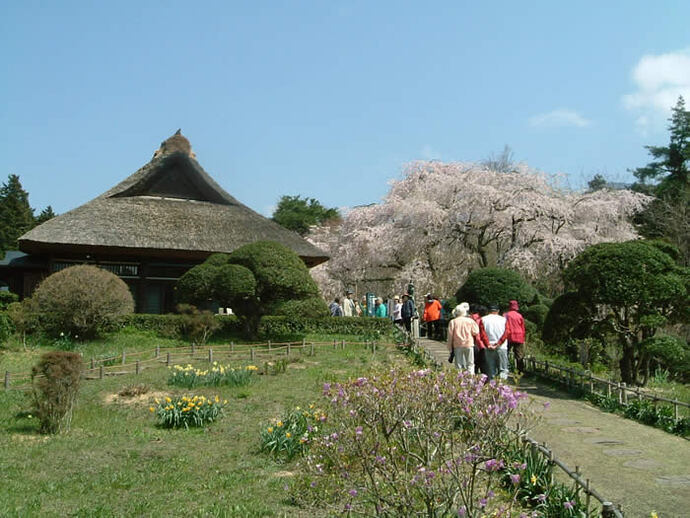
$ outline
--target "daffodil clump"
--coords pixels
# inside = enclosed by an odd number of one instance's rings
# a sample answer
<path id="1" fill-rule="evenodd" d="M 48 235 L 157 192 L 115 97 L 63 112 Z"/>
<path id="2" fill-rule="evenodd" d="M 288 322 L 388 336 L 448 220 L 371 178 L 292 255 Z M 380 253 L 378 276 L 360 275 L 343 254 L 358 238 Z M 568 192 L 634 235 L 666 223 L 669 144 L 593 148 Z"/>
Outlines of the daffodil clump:
<path id="1" fill-rule="evenodd" d="M 297 406 L 281 418 L 272 419 L 269 424 L 261 429 L 260 436 L 262 451 L 266 451 L 277 457 L 282 457 L 289 460 L 299 453 L 305 451 L 309 446 L 313 438 L 317 436 L 326 419 L 326 414 L 312 403 L 306 410 Z"/>
<path id="2" fill-rule="evenodd" d="M 243 386 L 249 384 L 253 376 L 258 370 L 257 366 L 251 365 L 243 367 L 232 367 L 228 365 L 222 365 L 214 361 L 210 368 L 206 369 L 197 368 L 188 363 L 186 366 L 176 365 L 169 367 L 170 375 L 168 381 L 170 385 L 192 388 L 200 386 Z"/>
<path id="3" fill-rule="evenodd" d="M 158 420 L 158 424 L 165 428 L 180 428 L 199 427 L 211 423 L 219 418 L 223 415 L 223 407 L 228 404 L 227 400 L 221 400 L 219 396 L 208 398 L 202 395 L 187 396 L 165 397 L 164 400 L 154 399 L 155 405 L 150 407 L 149 411 L 155 414 Z"/>

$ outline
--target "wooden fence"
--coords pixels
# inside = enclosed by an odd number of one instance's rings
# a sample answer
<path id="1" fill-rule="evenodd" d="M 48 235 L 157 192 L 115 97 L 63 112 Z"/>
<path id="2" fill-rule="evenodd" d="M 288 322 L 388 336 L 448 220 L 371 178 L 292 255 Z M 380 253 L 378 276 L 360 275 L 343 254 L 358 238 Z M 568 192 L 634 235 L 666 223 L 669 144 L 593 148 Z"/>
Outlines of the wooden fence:
<path id="1" fill-rule="evenodd" d="M 631 398 L 639 400 L 645 399 L 653 402 L 655 407 L 659 402 L 673 406 L 675 422 L 681 418 L 680 411 L 681 407 L 687 413 L 690 408 L 690 403 L 674 399 L 670 399 L 646 392 L 637 387 L 629 387 L 623 382 L 617 382 L 597 377 L 588 371 L 581 371 L 573 368 L 562 366 L 546 361 L 539 360 L 529 355 L 525 360 L 525 366 L 527 370 L 544 377 L 558 382 L 572 389 L 576 388 L 582 391 L 610 398 L 616 396 L 620 405 L 627 405 Z"/>
<path id="2" fill-rule="evenodd" d="M 104 379 L 105 377 L 129 374 L 139 374 L 146 369 L 168 366 L 181 362 L 204 361 L 211 363 L 215 361 L 240 361 L 260 363 L 280 358 L 288 358 L 297 351 L 314 357 L 318 348 L 330 347 L 343 349 L 354 345 L 363 346 L 374 353 L 381 344 L 374 341 L 358 342 L 347 342 L 343 340 L 336 340 L 325 342 L 302 342 L 268 342 L 248 344 L 231 344 L 218 346 L 192 346 L 165 348 L 157 347 L 151 350 L 132 352 L 124 351 L 116 356 L 84 359 L 82 377 L 88 380 Z M 14 372 L 6 371 L 4 377 L 4 390 L 27 390 L 31 388 L 31 372 Z"/>

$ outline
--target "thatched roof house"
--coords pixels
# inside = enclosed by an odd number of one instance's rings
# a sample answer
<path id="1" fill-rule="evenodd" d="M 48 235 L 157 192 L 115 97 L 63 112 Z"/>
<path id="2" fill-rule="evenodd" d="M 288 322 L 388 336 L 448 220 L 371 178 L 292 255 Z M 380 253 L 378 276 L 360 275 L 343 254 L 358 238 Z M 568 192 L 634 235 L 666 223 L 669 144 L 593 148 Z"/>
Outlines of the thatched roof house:
<path id="1" fill-rule="evenodd" d="M 19 247 L 24 253 L 46 257 L 50 271 L 56 271 L 76 262 L 94 262 L 116 273 L 129 282 L 138 298 L 138 311 L 157 312 L 172 308 L 172 286 L 182 273 L 215 252 L 230 252 L 243 245 L 260 240 L 277 241 L 293 250 L 311 267 L 328 259 L 325 253 L 299 236 L 248 208 L 224 190 L 207 174 L 196 160 L 188 140 L 178 132 L 163 143 L 150 162 L 120 183 L 88 203 L 39 225 L 19 238 Z M 147 286 L 160 285 L 163 281 L 166 289 L 158 295 L 150 296 Z M 164 300 L 149 303 L 143 302 L 151 298 Z"/>

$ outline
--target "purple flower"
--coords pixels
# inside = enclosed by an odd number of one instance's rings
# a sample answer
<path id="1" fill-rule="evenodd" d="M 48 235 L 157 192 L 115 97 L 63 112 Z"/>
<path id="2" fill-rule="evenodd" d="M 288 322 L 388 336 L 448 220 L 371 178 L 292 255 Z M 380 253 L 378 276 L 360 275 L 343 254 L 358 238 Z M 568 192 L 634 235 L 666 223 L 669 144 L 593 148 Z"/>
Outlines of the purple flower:
<path id="1" fill-rule="evenodd" d="M 330 391 L 331 385 L 330 383 L 324 383 L 323 388 L 324 393 L 328 393 Z"/>
<path id="2" fill-rule="evenodd" d="M 504 462 L 501 460 L 491 459 L 486 461 L 485 465 L 485 469 L 488 471 L 496 471 L 502 469 L 504 466 Z"/>
<path id="3" fill-rule="evenodd" d="M 357 496 L 358 493 L 356 489 L 352 489 L 348 491 L 348 494 L 353 497 Z"/>
<path id="4" fill-rule="evenodd" d="M 315 488 L 317 484 L 317 482 L 316 481 L 312 481 L 310 484 L 311 489 L 312 488 Z"/>
<path id="5" fill-rule="evenodd" d="M 352 507 L 349 503 L 347 505 L 346 503 L 344 508 L 346 511 L 350 511 L 352 508 Z"/>
<path id="6" fill-rule="evenodd" d="M 550 402 L 548 401 L 544 402 L 543 405 L 545 410 L 549 408 L 550 406 Z"/>
<path id="7" fill-rule="evenodd" d="M 458 517 L 465 517 L 466 515 L 467 509 L 466 511 L 466 506 L 463 505 L 463 506 L 458 509 L 457 513 Z"/>
<path id="8" fill-rule="evenodd" d="M 361 436 L 363 432 L 363 430 L 362 426 L 358 426 L 355 430 L 356 437 L 357 436 Z"/>
<path id="9" fill-rule="evenodd" d="M 536 497 L 536 498 L 539 502 L 544 503 L 546 500 L 546 494 L 541 494 Z"/>
<path id="10" fill-rule="evenodd" d="M 487 504 L 487 499 L 485 498 L 483 498 L 479 500 L 479 504 L 478 504 L 480 508 L 485 508 Z"/>
<path id="11" fill-rule="evenodd" d="M 565 509 L 572 510 L 574 506 L 574 501 L 567 501 L 563 503 L 565 504 L 564 505 Z"/>
<path id="12" fill-rule="evenodd" d="M 520 480 L 520 475 L 518 474 L 511 474 L 510 477 L 511 483 L 515 485 L 519 484 Z"/>

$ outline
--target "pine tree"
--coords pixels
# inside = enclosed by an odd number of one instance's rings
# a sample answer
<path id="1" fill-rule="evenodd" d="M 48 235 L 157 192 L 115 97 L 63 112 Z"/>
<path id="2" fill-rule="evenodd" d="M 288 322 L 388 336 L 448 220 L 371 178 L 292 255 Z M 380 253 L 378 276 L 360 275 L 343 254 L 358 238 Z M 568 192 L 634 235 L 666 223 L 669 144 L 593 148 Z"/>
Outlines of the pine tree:
<path id="1" fill-rule="evenodd" d="M 35 226 L 36 222 L 28 200 L 28 194 L 22 187 L 18 175 L 10 174 L 7 181 L 0 188 L 0 252 L 4 253 L 5 251 L 17 249 L 17 238 Z"/>
<path id="2" fill-rule="evenodd" d="M 43 209 L 36 219 L 36 224 L 41 224 L 53 218 L 57 215 L 53 210 L 51 205 L 49 205 L 44 209 Z"/>

